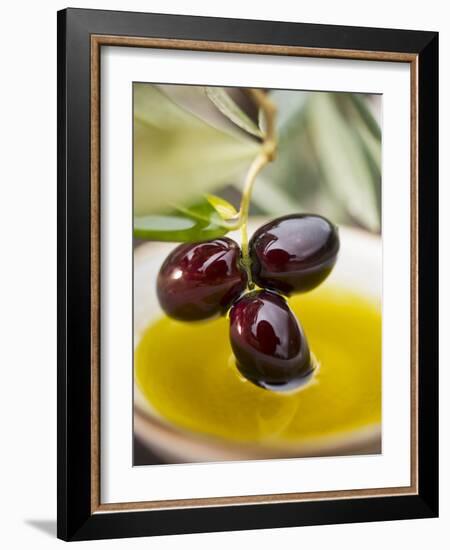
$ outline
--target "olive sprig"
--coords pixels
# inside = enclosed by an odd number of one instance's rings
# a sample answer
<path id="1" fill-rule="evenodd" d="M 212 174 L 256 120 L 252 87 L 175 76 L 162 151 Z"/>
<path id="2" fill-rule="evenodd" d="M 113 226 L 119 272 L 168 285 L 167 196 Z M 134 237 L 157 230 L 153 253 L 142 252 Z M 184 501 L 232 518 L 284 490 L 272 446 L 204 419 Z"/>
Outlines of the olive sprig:
<path id="1" fill-rule="evenodd" d="M 250 89 L 249 93 L 263 115 L 265 128 L 260 149 L 250 166 L 245 179 L 239 212 L 218 197 L 207 196 L 208 203 L 224 221 L 226 229 L 241 229 L 241 248 L 234 240 L 223 236 L 204 241 L 181 244 L 168 255 L 160 269 L 157 280 L 157 295 L 163 311 L 176 320 L 189 322 L 210 319 L 227 314 L 230 323 L 229 338 L 237 369 L 245 379 L 264 389 L 274 391 L 287 391 L 298 390 L 318 367 L 301 324 L 292 311 L 285 297 L 295 293 L 308 292 L 323 282 L 334 267 L 339 249 L 338 229 L 327 219 L 317 215 L 297 214 L 282 217 L 267 223 L 258 229 L 249 242 L 247 231 L 250 201 L 256 178 L 266 165 L 274 160 L 277 152 L 276 125 L 276 107 L 262 90 Z M 202 210 L 206 222 L 210 214 L 208 210 Z"/>

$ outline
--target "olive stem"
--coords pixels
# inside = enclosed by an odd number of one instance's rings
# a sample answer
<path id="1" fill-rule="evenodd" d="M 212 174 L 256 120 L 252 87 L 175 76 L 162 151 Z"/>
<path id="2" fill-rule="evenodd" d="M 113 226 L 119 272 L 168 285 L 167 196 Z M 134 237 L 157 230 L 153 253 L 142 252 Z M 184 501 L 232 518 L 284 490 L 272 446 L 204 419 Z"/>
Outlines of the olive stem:
<path id="1" fill-rule="evenodd" d="M 249 289 L 253 288 L 254 284 L 252 280 L 251 269 L 251 262 L 249 254 L 248 236 L 247 229 L 249 210 L 253 186 L 258 175 L 267 164 L 275 159 L 277 143 L 276 139 L 275 124 L 276 108 L 265 92 L 257 89 L 247 89 L 248 92 L 254 101 L 263 113 L 266 126 L 263 143 L 260 151 L 251 164 L 247 173 L 242 194 L 239 216 L 239 224 L 241 231 L 242 262 L 247 274 Z"/>
<path id="2" fill-rule="evenodd" d="M 246 178 L 242 195 L 239 218 L 241 233 L 242 262 L 247 274 L 249 288 L 253 287 L 250 262 L 248 236 L 247 228 L 249 208 L 253 186 L 257 176 L 262 169 L 269 161 L 266 155 L 261 152 L 253 161 L 248 171 Z"/>

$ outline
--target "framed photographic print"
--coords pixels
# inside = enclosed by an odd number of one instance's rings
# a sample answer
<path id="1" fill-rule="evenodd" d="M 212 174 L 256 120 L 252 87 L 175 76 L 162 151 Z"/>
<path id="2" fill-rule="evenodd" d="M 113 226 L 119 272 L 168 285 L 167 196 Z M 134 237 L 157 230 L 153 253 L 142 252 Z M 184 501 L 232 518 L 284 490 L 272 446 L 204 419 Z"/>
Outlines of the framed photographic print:
<path id="1" fill-rule="evenodd" d="M 438 304 L 437 275 L 438 35 L 433 32 L 365 28 L 75 9 L 58 12 L 58 344 L 58 537 L 73 540 L 431 517 L 438 515 Z"/>

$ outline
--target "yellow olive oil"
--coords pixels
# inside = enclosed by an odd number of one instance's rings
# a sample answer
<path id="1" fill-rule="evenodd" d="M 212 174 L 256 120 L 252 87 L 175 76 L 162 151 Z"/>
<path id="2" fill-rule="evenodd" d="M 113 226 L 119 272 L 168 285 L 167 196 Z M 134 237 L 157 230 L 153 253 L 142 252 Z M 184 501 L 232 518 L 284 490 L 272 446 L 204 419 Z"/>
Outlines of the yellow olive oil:
<path id="1" fill-rule="evenodd" d="M 262 389 L 247 381 L 241 376 L 235 366 L 228 338 L 228 320 L 224 318 L 202 323 L 182 323 L 163 317 L 147 328 L 135 349 L 135 375 L 138 385 L 153 409 L 169 422 L 192 431 L 236 441 L 294 443 L 323 437 L 344 435 L 358 429 L 379 424 L 381 420 L 381 314 L 378 306 L 361 295 L 329 285 L 324 285 L 315 291 L 289 299 L 290 306 L 303 326 L 311 348 L 319 366 L 310 381 L 295 393 L 277 393 Z"/>

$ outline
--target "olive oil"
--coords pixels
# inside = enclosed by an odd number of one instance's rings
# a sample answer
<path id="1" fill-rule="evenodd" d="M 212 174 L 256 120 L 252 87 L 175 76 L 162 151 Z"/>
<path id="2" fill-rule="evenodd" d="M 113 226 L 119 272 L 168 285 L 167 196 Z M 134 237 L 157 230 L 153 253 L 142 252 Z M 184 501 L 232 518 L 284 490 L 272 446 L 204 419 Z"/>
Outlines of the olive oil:
<path id="1" fill-rule="evenodd" d="M 289 300 L 290 306 L 302 324 L 314 355 L 319 365 L 310 381 L 294 393 L 278 393 L 260 388 L 243 378 L 235 367 L 228 336 L 228 320 L 224 318 L 200 323 L 183 323 L 164 317 L 149 326 L 142 336 L 135 350 L 135 378 L 142 392 L 154 410 L 167 421 L 185 429 L 234 441 L 296 443 L 331 436 L 340 436 L 381 422 L 381 314 L 378 306 L 367 298 L 347 290 L 327 284 L 307 294 L 296 296 Z"/>

